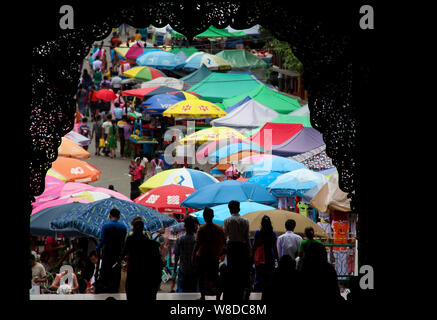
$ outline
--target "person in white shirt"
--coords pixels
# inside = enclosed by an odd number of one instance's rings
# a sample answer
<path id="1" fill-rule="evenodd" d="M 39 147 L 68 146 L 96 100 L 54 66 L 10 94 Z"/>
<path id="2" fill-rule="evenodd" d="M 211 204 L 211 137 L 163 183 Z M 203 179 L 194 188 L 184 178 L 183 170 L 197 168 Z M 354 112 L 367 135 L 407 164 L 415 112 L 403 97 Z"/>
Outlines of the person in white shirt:
<path id="1" fill-rule="evenodd" d="M 121 83 L 122 79 L 117 75 L 111 78 L 111 84 L 113 89 L 117 89 L 113 91 L 115 92 L 118 91 L 121 87 Z"/>
<path id="2" fill-rule="evenodd" d="M 294 261 L 297 256 L 299 247 L 302 240 L 302 237 L 294 233 L 295 225 L 296 227 L 296 223 L 293 219 L 288 219 L 285 223 L 286 233 L 278 237 L 277 242 L 277 247 L 279 259 L 284 255 L 287 254 L 291 256 Z"/>
<path id="3" fill-rule="evenodd" d="M 95 61 L 94 60 L 92 66 L 94 71 L 96 71 L 96 70 L 101 68 L 102 64 L 102 62 L 100 58 L 101 57 L 97 57 Z"/>

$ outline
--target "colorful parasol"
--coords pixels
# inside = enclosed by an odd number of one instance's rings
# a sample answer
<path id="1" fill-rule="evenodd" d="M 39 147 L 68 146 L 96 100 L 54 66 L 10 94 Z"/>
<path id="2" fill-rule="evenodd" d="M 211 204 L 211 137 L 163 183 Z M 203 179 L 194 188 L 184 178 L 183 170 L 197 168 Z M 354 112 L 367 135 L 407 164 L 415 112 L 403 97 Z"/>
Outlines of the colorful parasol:
<path id="1" fill-rule="evenodd" d="M 213 127 L 206 129 L 200 130 L 194 133 L 187 136 L 183 139 L 179 141 L 182 144 L 194 144 L 198 145 L 226 139 L 233 139 L 246 140 L 244 136 L 234 129 L 226 127 Z"/>
<path id="2" fill-rule="evenodd" d="M 169 117 L 175 117 L 198 118 L 215 118 L 225 116 L 226 112 L 211 102 L 199 99 L 189 99 L 178 102 L 166 110 L 162 115 Z"/>
<path id="3" fill-rule="evenodd" d="M 153 86 L 155 87 L 150 87 L 142 88 L 127 90 L 123 91 L 122 95 L 125 96 L 133 96 L 142 99 L 147 98 L 151 96 L 159 94 L 163 94 L 176 91 L 174 90 L 176 89 L 164 86 Z"/>
<path id="4" fill-rule="evenodd" d="M 128 70 L 123 72 L 123 74 L 127 77 L 132 78 L 143 81 L 147 81 L 155 79 L 161 77 L 166 77 L 166 75 L 162 72 L 154 68 L 147 66 L 140 66 L 132 68 Z"/>
<path id="5" fill-rule="evenodd" d="M 112 101 L 116 99 L 117 97 L 115 93 L 112 90 L 108 89 L 101 89 L 96 92 L 96 98 L 106 101 Z"/>
<path id="6" fill-rule="evenodd" d="M 120 211 L 120 217 L 119 222 L 126 227 L 128 231 L 132 230 L 131 222 L 134 217 L 141 216 L 145 224 L 145 231 L 154 232 L 160 229 L 168 227 L 176 224 L 176 220 L 152 209 L 139 204 L 118 199 L 112 197 L 110 198 L 101 200 L 82 205 L 69 210 L 68 214 L 63 215 L 53 220 L 50 224 L 51 228 L 58 229 L 63 229 L 68 228 L 84 234 L 91 237 L 100 238 L 103 225 L 108 222 L 109 213 L 114 207 Z"/>
<path id="7" fill-rule="evenodd" d="M 142 184 L 139 188 L 143 193 L 155 188 L 167 185 L 177 185 L 186 186 L 191 188 L 198 189 L 204 186 L 211 184 L 218 183 L 218 180 L 213 177 L 207 173 L 197 170 L 182 168 L 180 169 L 175 169 L 165 170 L 157 174 L 150 178 Z"/>
<path id="8" fill-rule="evenodd" d="M 210 54 L 203 52 L 196 52 L 189 57 L 186 61 L 184 68 L 185 70 L 190 71 L 198 70 L 204 64 L 209 70 L 218 71 L 228 71 L 232 68 L 230 63 L 224 59 L 215 55 Z"/>
<path id="9" fill-rule="evenodd" d="M 142 66 L 147 66 L 152 67 L 158 69 L 170 69 L 168 70 L 178 69 L 182 68 L 185 64 L 185 60 L 181 57 L 172 53 L 162 50 L 152 50 L 147 52 L 146 52 L 136 58 L 137 65 Z"/>
<path id="10" fill-rule="evenodd" d="M 75 158 L 80 159 L 85 159 L 90 157 L 90 153 L 77 144 L 72 141 L 68 139 L 63 137 L 62 140 L 61 144 L 58 149 L 58 154 L 59 156 Z"/>
<path id="11" fill-rule="evenodd" d="M 193 188 L 179 185 L 166 185 L 154 189 L 147 192 L 143 194 L 134 200 L 135 203 L 138 203 L 163 213 L 189 213 L 186 208 L 182 208 L 180 205 L 185 198 L 197 190 Z"/>
<path id="12" fill-rule="evenodd" d="M 47 174 L 54 177 L 66 182 L 80 182 L 87 183 L 99 180 L 101 172 L 94 166 L 84 161 L 78 159 L 62 157 L 58 157 L 52 164 L 52 168 L 48 170 Z"/>

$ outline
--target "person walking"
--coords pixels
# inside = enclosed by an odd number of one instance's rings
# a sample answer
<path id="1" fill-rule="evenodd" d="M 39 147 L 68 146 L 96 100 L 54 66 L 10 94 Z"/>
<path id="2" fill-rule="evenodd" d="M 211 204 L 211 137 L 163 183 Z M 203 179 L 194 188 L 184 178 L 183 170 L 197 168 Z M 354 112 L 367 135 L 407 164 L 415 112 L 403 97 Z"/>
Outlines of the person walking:
<path id="1" fill-rule="evenodd" d="M 295 225 L 296 227 L 296 222 L 292 219 L 288 219 L 285 223 L 286 232 L 282 235 L 278 237 L 277 244 L 278 256 L 280 260 L 283 255 L 288 255 L 294 260 L 297 258 L 300 245 L 301 241 L 302 241 L 302 237 L 294 233 Z"/>
<path id="2" fill-rule="evenodd" d="M 159 245 L 156 241 L 150 240 L 144 231 L 144 222 L 142 218 L 138 216 L 133 219 L 131 223 L 133 228 L 133 232 L 127 236 L 122 256 L 127 263 L 126 286 L 126 296 L 128 301 L 151 301 L 156 300 L 157 293 L 160 287 L 162 270 L 163 266 Z"/>
<path id="3" fill-rule="evenodd" d="M 214 212 L 211 208 L 206 207 L 203 213 L 203 217 L 205 221 L 205 225 L 202 225 L 198 230 L 196 236 L 195 244 L 192 255 L 192 265 L 198 264 L 199 276 L 199 287 L 201 295 L 200 300 L 205 300 L 205 295 L 216 294 L 213 289 L 217 287 L 218 275 L 219 259 L 224 249 L 226 240 L 224 231 L 222 227 L 213 223 Z"/>
<path id="4" fill-rule="evenodd" d="M 103 152 L 107 157 L 110 151 L 108 147 L 108 138 L 110 133 L 109 130 L 112 126 L 112 117 L 109 113 L 106 117 L 106 121 L 102 124 L 102 135 L 105 141 L 105 146 Z"/>
<path id="5" fill-rule="evenodd" d="M 223 296 L 223 300 L 233 299 L 237 300 L 248 299 L 248 295 L 250 292 L 250 271 L 251 267 L 250 256 L 249 227 L 249 222 L 246 218 L 239 216 L 240 208 L 240 202 L 233 200 L 229 202 L 228 206 L 231 216 L 224 220 L 224 229 L 227 240 L 226 252 L 227 254 L 227 276 L 228 280 L 225 284 Z"/>
<path id="6" fill-rule="evenodd" d="M 102 115 L 97 115 L 97 116 L 94 123 L 93 124 L 91 135 L 91 141 L 95 136 L 95 155 L 100 155 L 101 148 L 100 141 L 100 140 L 103 136 L 103 132 L 102 128 L 103 122 L 101 116 Z"/>
<path id="7" fill-rule="evenodd" d="M 88 99 L 90 108 L 90 112 L 92 121 L 94 121 L 94 120 L 99 113 L 98 107 L 98 103 L 99 99 L 96 96 L 96 92 L 94 84 L 93 86 L 92 84 L 88 93 Z"/>
<path id="8" fill-rule="evenodd" d="M 152 176 L 163 171 L 164 169 L 164 165 L 163 160 L 159 158 L 159 153 L 157 152 L 155 152 L 155 156 L 152 160 L 150 165 L 151 165 Z"/>
<path id="9" fill-rule="evenodd" d="M 89 74 L 87 69 L 84 69 L 83 72 L 81 79 L 81 84 L 82 84 L 84 89 L 88 92 L 89 88 L 92 84 L 92 80 L 90 75 Z"/>
<path id="10" fill-rule="evenodd" d="M 197 266 L 192 263 L 191 259 L 195 243 L 196 222 L 194 217 L 188 216 L 184 219 L 184 223 L 186 234 L 177 239 L 174 250 L 175 260 L 174 271 L 178 270 L 177 276 L 178 282 L 177 292 L 197 292 L 198 286 Z M 174 278 L 176 278 L 176 271 L 174 274 Z M 179 262 L 179 271 L 177 268 Z"/>
<path id="11" fill-rule="evenodd" d="M 298 270 L 300 270 L 304 264 L 305 256 L 306 253 L 311 247 L 313 245 L 321 244 L 321 242 L 317 240 L 314 240 L 314 230 L 312 227 L 308 227 L 306 228 L 305 228 L 304 232 L 306 239 L 301 241 L 298 251 L 299 260 L 298 265 Z"/>
<path id="12" fill-rule="evenodd" d="M 125 139 L 125 127 L 128 126 L 127 119 L 126 115 L 123 115 L 121 119 L 117 122 L 118 132 L 118 136 L 120 144 L 120 157 L 123 159 L 125 159 L 124 153 L 126 137 Z"/>
<path id="13" fill-rule="evenodd" d="M 271 282 L 276 263 L 278 260 L 278 253 L 276 245 L 277 237 L 273 229 L 270 217 L 264 215 L 261 221 L 261 228 L 255 232 L 253 249 L 253 253 L 255 265 L 255 277 L 254 292 L 262 292 L 267 283 Z"/>
<path id="14" fill-rule="evenodd" d="M 83 84 L 80 84 L 80 85 L 76 93 L 76 99 L 78 111 L 83 115 L 87 114 L 86 113 L 87 92 L 84 88 Z"/>
<path id="15" fill-rule="evenodd" d="M 100 84 L 102 80 L 102 73 L 100 69 L 101 68 L 97 68 L 93 73 L 93 82 L 96 89 L 99 90 L 100 88 Z M 98 59 L 97 61 L 99 61 Z"/>
<path id="16" fill-rule="evenodd" d="M 137 161 L 134 160 L 136 159 L 131 159 L 131 162 L 129 166 L 129 174 L 131 178 L 131 184 L 130 199 L 133 200 L 140 196 L 141 194 L 139 187 L 141 183 L 141 175 L 139 167 L 138 169 Z"/>
<path id="17" fill-rule="evenodd" d="M 81 120 L 81 124 L 79 126 L 78 130 L 79 134 L 88 138 L 91 136 L 91 129 L 88 124 L 88 120 L 87 117 L 83 117 Z M 82 147 L 83 149 L 88 150 L 88 145 Z"/>
<path id="18" fill-rule="evenodd" d="M 117 145 L 118 137 L 118 130 L 117 125 L 115 120 L 112 120 L 111 123 L 111 127 L 109 127 L 108 143 L 108 147 L 110 151 L 110 156 L 113 160 L 116 156 Z"/>
<path id="19" fill-rule="evenodd" d="M 96 248 L 97 252 L 101 251 L 103 252 L 99 255 L 102 260 L 101 272 L 100 270 L 101 280 L 96 285 L 95 293 L 118 293 L 121 275 L 121 257 L 127 232 L 127 228 L 123 224 L 119 222 L 120 216 L 120 211 L 114 207 L 109 214 L 109 222 L 104 224 L 101 230 L 101 236 L 100 241 Z"/>

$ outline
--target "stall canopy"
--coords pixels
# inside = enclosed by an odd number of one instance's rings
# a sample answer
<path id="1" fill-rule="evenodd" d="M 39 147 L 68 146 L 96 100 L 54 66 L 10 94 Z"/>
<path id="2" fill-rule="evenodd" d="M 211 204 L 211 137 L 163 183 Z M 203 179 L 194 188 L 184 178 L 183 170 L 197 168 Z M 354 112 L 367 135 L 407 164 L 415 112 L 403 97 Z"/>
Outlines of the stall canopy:
<path id="1" fill-rule="evenodd" d="M 214 126 L 223 126 L 230 127 L 238 129 L 249 128 L 247 129 L 255 128 L 264 124 L 271 119 L 275 118 L 278 114 L 277 112 L 271 109 L 252 99 L 251 99 L 224 117 L 212 121 L 211 124 Z"/>
<path id="2" fill-rule="evenodd" d="M 258 58 L 251 53 L 246 50 L 243 49 L 239 50 L 223 50 L 215 55 L 229 62 L 233 70 L 237 70 L 258 69 L 267 68 L 269 67 L 267 63 L 261 59 Z"/>
<path id="3" fill-rule="evenodd" d="M 308 103 L 300 108 L 290 113 L 289 114 L 289 115 L 294 116 L 310 116 L 310 112 L 309 110 Z"/>
<path id="4" fill-rule="evenodd" d="M 192 86 L 196 85 L 201 82 L 210 75 L 211 75 L 212 71 L 211 71 L 204 65 L 202 65 L 199 69 L 180 79 L 181 80 L 185 82 Z"/>
<path id="5" fill-rule="evenodd" d="M 278 146 L 274 147 L 272 153 L 276 155 L 288 157 L 294 156 L 298 154 L 306 152 L 321 146 L 325 144 L 323 140 L 322 134 L 314 128 L 305 127 L 292 137 Z"/>
<path id="6" fill-rule="evenodd" d="M 246 90 L 246 91 L 240 94 L 224 99 L 222 103 L 225 110 L 230 107 L 249 96 L 253 99 L 272 109 L 281 114 L 287 114 L 300 108 L 300 106 L 297 100 L 270 89 L 266 86 L 262 84 L 258 84 L 257 86 L 250 91 Z"/>
<path id="7" fill-rule="evenodd" d="M 239 30 L 232 28 L 230 25 L 226 27 L 226 30 L 231 33 L 238 32 L 243 32 L 249 36 L 258 36 L 260 35 L 260 31 L 259 31 L 261 26 L 258 24 L 250 28 Z"/>
<path id="8" fill-rule="evenodd" d="M 178 55 L 180 55 L 185 59 L 186 59 L 198 51 L 196 48 L 191 46 L 192 47 L 180 47 L 171 49 L 169 52 Z M 184 56 L 183 56 L 180 54 L 184 54 Z"/>
<path id="9" fill-rule="evenodd" d="M 281 114 L 279 115 L 273 119 L 269 120 L 269 122 L 274 123 L 297 124 L 301 124 L 305 127 L 312 127 L 309 116 L 303 116 L 285 115 Z"/>
<path id="10" fill-rule="evenodd" d="M 304 128 L 301 124 L 289 124 L 273 123 L 267 122 L 257 133 L 250 137 L 252 141 L 268 149 L 270 149 L 268 145 L 269 144 L 268 140 L 271 135 L 272 141 L 272 146 L 280 145 L 288 141 Z"/>
<path id="11" fill-rule="evenodd" d="M 234 103 L 228 105 L 231 106 L 242 100 L 248 96 L 248 93 L 260 86 L 259 82 L 249 75 L 247 74 L 233 74 L 213 72 L 198 84 L 192 86 L 190 90 L 199 94 L 206 100 L 213 102 L 221 102 L 225 99 L 240 95 L 242 96 L 241 99 L 237 99 Z"/>
<path id="12" fill-rule="evenodd" d="M 243 37 L 247 37 L 247 34 L 243 32 L 239 32 L 233 33 L 229 32 L 226 28 L 220 29 L 215 27 L 211 25 L 208 29 L 201 33 L 195 36 L 194 38 L 218 38 L 229 37 L 233 38 L 238 37 L 238 38 Z"/>

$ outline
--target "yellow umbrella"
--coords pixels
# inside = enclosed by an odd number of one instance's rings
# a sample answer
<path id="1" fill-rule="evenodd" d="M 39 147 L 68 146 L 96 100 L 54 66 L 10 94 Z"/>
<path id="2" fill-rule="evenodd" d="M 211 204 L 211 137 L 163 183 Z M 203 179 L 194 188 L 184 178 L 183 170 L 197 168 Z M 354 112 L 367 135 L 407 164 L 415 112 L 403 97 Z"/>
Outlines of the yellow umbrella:
<path id="1" fill-rule="evenodd" d="M 173 105 L 163 112 L 163 116 L 172 117 L 200 118 L 204 118 L 208 117 L 211 118 L 216 118 L 225 116 L 226 112 L 211 102 L 199 99 L 186 99 L 188 100 L 183 100 Z"/>
<path id="2" fill-rule="evenodd" d="M 179 141 L 182 144 L 203 144 L 207 142 L 212 142 L 218 140 L 234 138 L 237 139 L 245 139 L 245 136 L 236 130 L 228 127 L 213 127 L 201 130 L 192 134 L 187 136 Z"/>
<path id="3" fill-rule="evenodd" d="M 266 215 L 270 218 L 272 223 L 273 229 L 277 234 L 281 234 L 286 232 L 285 223 L 288 219 L 292 219 L 296 222 L 296 226 L 294 232 L 301 235 L 304 235 L 304 231 L 306 227 L 312 227 L 315 233 L 315 237 L 318 237 L 328 239 L 329 237 L 325 231 L 318 225 L 310 219 L 300 214 L 284 210 L 264 210 L 260 211 L 256 211 L 245 214 L 243 217 L 249 220 L 249 232 L 255 232 L 256 230 L 260 230 L 262 217 Z"/>

